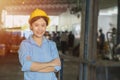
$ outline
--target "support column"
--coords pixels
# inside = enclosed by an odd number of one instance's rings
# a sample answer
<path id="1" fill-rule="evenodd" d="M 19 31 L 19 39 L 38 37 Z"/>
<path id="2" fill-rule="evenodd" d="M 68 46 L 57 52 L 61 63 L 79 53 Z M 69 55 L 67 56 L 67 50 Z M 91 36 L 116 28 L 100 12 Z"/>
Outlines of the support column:
<path id="1" fill-rule="evenodd" d="M 2 21 L 2 9 L 0 9 L 0 29 L 1 29 L 3 24 Z"/>
<path id="2" fill-rule="evenodd" d="M 2 10 L 4 9 L 5 5 L 5 3 L 4 2 L 0 2 L 1 7 L 0 8 L 0 28 L 4 27 L 1 25 L 3 25 L 2 18 Z"/>
<path id="3" fill-rule="evenodd" d="M 95 63 L 96 59 L 97 49 L 96 51 L 97 43 L 97 30 L 98 14 L 98 0 L 82 0 L 83 5 L 82 6 L 82 27 L 81 32 L 82 30 L 81 34 L 80 49 L 80 69 L 79 80 L 96 80 L 96 71 L 95 66 L 92 65 Z"/>
<path id="4" fill-rule="evenodd" d="M 118 13 L 117 17 L 118 15 L 117 20 L 117 44 L 119 44 L 120 42 L 120 0 L 118 0 Z"/>
<path id="5" fill-rule="evenodd" d="M 0 23 L 2 20 L 2 9 L 0 9 Z"/>

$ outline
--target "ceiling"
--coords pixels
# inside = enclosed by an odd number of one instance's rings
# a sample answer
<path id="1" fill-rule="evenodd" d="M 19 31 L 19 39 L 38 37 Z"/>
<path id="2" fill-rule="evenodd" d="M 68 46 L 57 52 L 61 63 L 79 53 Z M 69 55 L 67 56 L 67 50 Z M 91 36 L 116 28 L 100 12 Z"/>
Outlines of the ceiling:
<path id="1" fill-rule="evenodd" d="M 77 4 L 83 0 L 0 0 L 0 9 L 4 9 L 7 10 L 8 14 L 14 14 L 12 15 L 17 14 L 21 14 L 25 15 L 30 14 L 30 12 L 34 10 L 36 8 L 40 8 L 46 11 L 48 11 L 46 12 L 50 15 L 59 15 L 61 13 L 66 11 L 68 7 L 75 7 L 75 6 L 80 4 Z M 100 9 L 104 8 L 113 7 L 111 6 L 116 6 L 117 4 L 117 0 L 99 0 L 99 5 Z"/>

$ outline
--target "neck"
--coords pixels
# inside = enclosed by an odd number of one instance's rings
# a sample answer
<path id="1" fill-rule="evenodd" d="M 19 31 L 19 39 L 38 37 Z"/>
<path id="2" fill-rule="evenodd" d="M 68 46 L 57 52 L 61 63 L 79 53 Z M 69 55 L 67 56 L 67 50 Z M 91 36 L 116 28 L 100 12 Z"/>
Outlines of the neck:
<path id="1" fill-rule="evenodd" d="M 38 46 L 41 46 L 43 37 L 40 37 L 40 38 L 33 35 L 33 39 L 34 39 Z"/>

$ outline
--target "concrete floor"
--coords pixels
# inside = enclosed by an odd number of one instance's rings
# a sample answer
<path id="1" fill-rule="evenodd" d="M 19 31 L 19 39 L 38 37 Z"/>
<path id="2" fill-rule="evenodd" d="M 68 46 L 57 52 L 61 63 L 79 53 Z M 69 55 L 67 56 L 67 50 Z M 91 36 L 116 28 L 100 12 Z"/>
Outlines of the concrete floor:
<path id="1" fill-rule="evenodd" d="M 11 55 L 9 55 L 4 57 L 0 57 L 0 66 L 1 64 L 0 69 L 0 80 L 23 80 L 23 75 L 21 71 L 20 70 L 20 64 L 18 63 L 18 59 L 16 53 L 15 55 L 13 54 Z"/>
<path id="2" fill-rule="evenodd" d="M 20 63 L 19 65 L 17 54 L 11 54 L 9 55 L 4 57 L 0 57 L 0 66 L 1 64 L 0 69 L 0 80 L 23 80 L 23 74 L 20 70 L 21 68 L 20 67 Z M 69 60 L 65 59 L 64 62 L 64 67 L 63 76 L 64 74 L 63 79 L 66 80 L 76 80 L 77 76 L 77 72 L 78 68 L 76 65 L 76 63 L 69 62 Z"/>
<path id="3" fill-rule="evenodd" d="M 23 74 L 20 70 L 20 63 L 19 65 L 17 54 L 11 54 L 9 55 L 4 57 L 0 57 L 0 80 L 23 80 Z M 79 68 L 77 62 L 72 62 L 71 60 L 65 59 L 64 58 L 64 63 L 63 76 L 63 80 L 77 80 Z M 96 70 L 97 76 L 97 80 L 116 80 L 120 80 L 120 67 L 108 67 L 108 76 L 107 76 L 108 78 L 106 79 L 105 72 L 105 68 L 103 67 L 97 67 L 97 72 Z"/>

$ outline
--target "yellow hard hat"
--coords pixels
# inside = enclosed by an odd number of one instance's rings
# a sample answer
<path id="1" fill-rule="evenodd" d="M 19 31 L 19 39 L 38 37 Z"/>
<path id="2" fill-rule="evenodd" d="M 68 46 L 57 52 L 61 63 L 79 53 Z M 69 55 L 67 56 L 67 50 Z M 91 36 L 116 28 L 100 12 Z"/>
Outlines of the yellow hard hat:
<path id="1" fill-rule="evenodd" d="M 50 21 L 50 19 L 45 11 L 42 10 L 37 8 L 37 9 L 34 10 L 31 14 L 29 19 L 29 23 L 32 19 L 33 18 L 39 16 L 45 17 L 48 18 L 48 25 Z"/>

